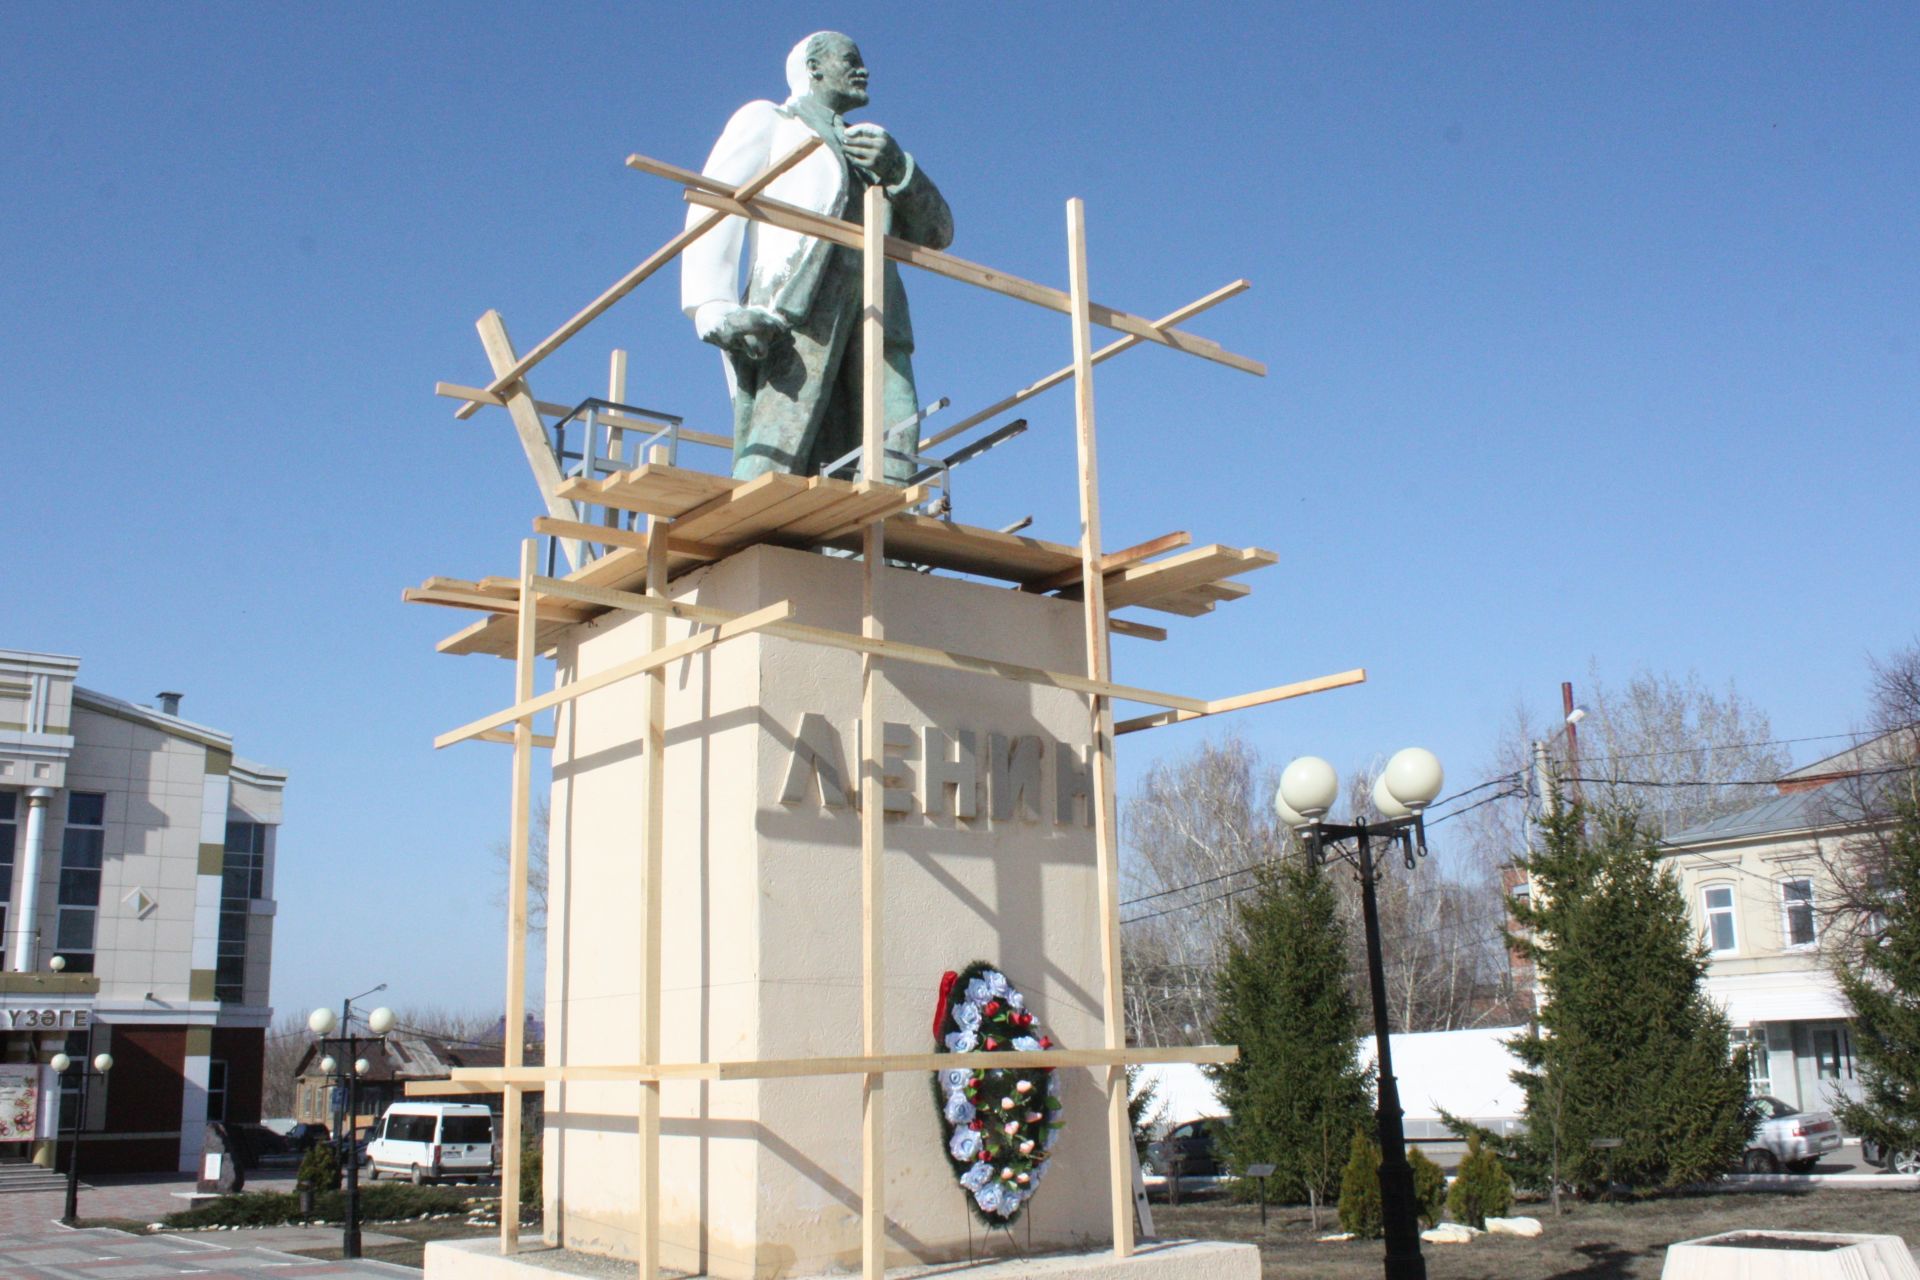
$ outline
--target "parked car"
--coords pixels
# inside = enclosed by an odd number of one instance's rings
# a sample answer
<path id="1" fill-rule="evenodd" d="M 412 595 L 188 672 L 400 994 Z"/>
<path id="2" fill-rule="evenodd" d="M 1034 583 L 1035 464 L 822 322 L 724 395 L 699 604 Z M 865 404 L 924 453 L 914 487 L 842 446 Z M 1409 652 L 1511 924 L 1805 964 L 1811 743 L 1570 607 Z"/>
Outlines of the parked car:
<path id="1" fill-rule="evenodd" d="M 1862 1158 L 1865 1163 L 1889 1172 L 1904 1174 L 1920 1174 L 1920 1151 L 1897 1151 L 1890 1153 L 1878 1143 L 1868 1139 L 1862 1139 Z"/>
<path id="2" fill-rule="evenodd" d="M 1761 1094 L 1754 1099 L 1761 1120 L 1744 1155 L 1742 1167 L 1747 1173 L 1777 1173 L 1784 1167 L 1794 1173 L 1810 1172 L 1822 1155 L 1841 1147 L 1842 1137 L 1834 1117 L 1827 1111 L 1801 1112 L 1777 1098 Z"/>
<path id="3" fill-rule="evenodd" d="M 1224 1172 L 1217 1155 L 1218 1141 L 1227 1122 L 1224 1118 L 1212 1117 L 1185 1122 L 1172 1128 L 1163 1139 L 1149 1144 L 1143 1164 L 1143 1172 L 1168 1176 L 1189 1177 L 1216 1176 Z"/>
<path id="4" fill-rule="evenodd" d="M 472 1103 L 394 1103 L 382 1117 L 365 1149 L 373 1181 L 383 1174 L 409 1177 L 415 1184 L 462 1179 L 477 1182 L 491 1177 L 495 1170 L 494 1123 L 489 1108 Z"/>
<path id="5" fill-rule="evenodd" d="M 295 1150 L 303 1155 L 313 1147 L 330 1141 L 330 1132 L 325 1124 L 302 1122 L 294 1124 L 284 1132 L 285 1141 Z"/>

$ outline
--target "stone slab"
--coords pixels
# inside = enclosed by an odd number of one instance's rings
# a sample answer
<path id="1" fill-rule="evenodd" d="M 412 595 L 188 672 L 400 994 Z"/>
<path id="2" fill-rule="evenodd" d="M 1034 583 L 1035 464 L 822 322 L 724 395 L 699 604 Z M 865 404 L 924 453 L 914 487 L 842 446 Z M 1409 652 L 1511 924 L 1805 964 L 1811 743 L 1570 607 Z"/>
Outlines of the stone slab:
<path id="1" fill-rule="evenodd" d="M 1131 1258 L 1117 1259 L 1107 1252 L 1076 1253 L 895 1268 L 885 1273 L 893 1280 L 918 1280 L 929 1277 L 963 1277 L 967 1280 L 1260 1280 L 1261 1266 L 1257 1247 L 1251 1244 L 1203 1241 L 1144 1242 Z M 425 1280 L 555 1280 L 566 1276 L 625 1277 L 632 1275 L 632 1263 L 555 1248 L 536 1248 L 508 1257 L 499 1254 L 497 1241 L 491 1240 L 431 1241 L 425 1251 Z"/>
<path id="2" fill-rule="evenodd" d="M 1813 1232 L 1752 1228 L 1676 1243 L 1668 1248 L 1661 1280 L 1920 1280 L 1920 1269 L 1903 1238 L 1892 1235 Z M 1770 1247 L 1744 1247 L 1736 1242 L 1743 1238 L 1772 1243 Z M 1782 1241 L 1804 1242 L 1809 1248 L 1782 1247 Z"/>

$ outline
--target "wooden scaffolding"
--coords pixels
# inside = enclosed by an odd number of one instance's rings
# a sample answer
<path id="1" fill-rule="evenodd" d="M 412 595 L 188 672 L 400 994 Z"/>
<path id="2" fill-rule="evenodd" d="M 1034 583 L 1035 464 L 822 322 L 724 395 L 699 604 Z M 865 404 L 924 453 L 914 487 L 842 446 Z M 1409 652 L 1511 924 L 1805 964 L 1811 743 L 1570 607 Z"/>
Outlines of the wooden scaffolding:
<path id="1" fill-rule="evenodd" d="M 430 578 L 403 598 L 486 614 L 439 643 L 441 652 L 493 654 L 514 659 L 514 703 L 437 737 L 437 748 L 475 739 L 512 744 L 504 1066 L 456 1070 L 450 1082 L 409 1086 L 409 1093 L 503 1093 L 501 1251 L 517 1251 L 522 1091 L 559 1081 L 630 1081 L 638 1083 L 640 1279 L 659 1275 L 660 1082 L 667 1079 L 736 1080 L 849 1074 L 863 1077 L 861 1216 L 863 1276 L 876 1280 L 885 1272 L 885 1149 L 881 1103 L 888 1074 L 930 1072 L 955 1062 L 949 1054 L 887 1052 L 882 1016 L 884 818 L 879 697 L 886 663 L 918 664 L 1083 693 L 1092 729 L 1092 811 L 1101 934 L 1103 1045 L 993 1054 L 995 1067 L 1105 1067 L 1113 1254 L 1126 1258 L 1136 1247 L 1125 1066 L 1140 1063 L 1220 1063 L 1235 1059 L 1233 1046 L 1128 1047 L 1123 1017 L 1114 739 L 1120 735 L 1362 682 L 1359 668 L 1218 699 L 1120 685 L 1112 680 L 1110 635 L 1165 640 L 1166 630 L 1113 612 L 1130 606 L 1195 617 L 1248 592 L 1237 576 L 1275 561 L 1272 551 L 1217 545 L 1194 547 L 1184 531 L 1114 552 L 1103 552 L 1092 366 L 1147 341 L 1259 375 L 1264 366 L 1176 326 L 1248 287 L 1240 280 L 1153 321 L 1092 302 L 1088 290 L 1084 204 L 1067 202 L 1068 290 L 1058 290 L 888 236 L 884 190 L 868 188 L 861 225 L 822 216 L 759 194 L 820 144 L 811 140 L 738 187 L 636 154 L 628 166 L 682 185 L 688 202 L 707 211 L 526 354 L 515 354 L 500 315 L 489 310 L 476 324 L 494 376 L 485 386 L 438 384 L 466 418 L 484 406 L 504 406 L 525 449 L 547 509 L 533 528 L 566 548 L 572 573 L 541 572 L 538 538 L 523 541 L 517 577 Z M 858 1055 L 825 1058 L 672 1063 L 660 1061 L 666 671 L 673 661 L 752 632 L 861 654 L 862 1045 Z M 547 437 L 548 421 L 575 411 L 533 398 L 527 376 L 537 365 L 727 216 L 751 219 L 835 242 L 862 255 L 862 448 L 858 481 L 770 473 L 746 482 L 666 463 L 664 449 L 618 474 L 565 476 Z M 1065 314 L 1071 325 L 1073 362 L 926 440 L 928 448 L 1069 380 L 1074 385 L 1080 536 L 1075 547 L 915 514 L 925 490 L 885 483 L 882 435 L 884 264 L 890 259 Z M 647 677 L 639 1063 L 525 1066 L 519 1030 L 525 1017 L 528 839 L 534 750 L 554 743 L 534 730 L 535 715 L 636 675 Z M 1086 673 L 1045 670 L 887 639 L 883 568 L 889 559 L 984 577 L 1082 604 Z M 857 552 L 863 561 L 863 624 L 858 634 L 799 624 L 785 601 L 745 614 L 672 601 L 667 587 L 679 575 L 759 543 Z M 648 616 L 651 650 L 638 658 L 536 695 L 536 661 L 562 631 L 612 610 Z M 585 507 L 645 515 L 644 529 L 588 522 Z M 613 412 L 612 431 L 652 432 L 659 425 Z M 668 616 L 696 624 L 693 636 L 667 644 Z M 615 352 L 609 401 L 622 400 L 625 357 Z M 1115 702 L 1143 703 L 1158 710 L 1115 722 Z M 683 431 L 680 438 L 727 446 L 728 438 Z M 1095 323 L 1122 335 L 1096 350 Z"/>

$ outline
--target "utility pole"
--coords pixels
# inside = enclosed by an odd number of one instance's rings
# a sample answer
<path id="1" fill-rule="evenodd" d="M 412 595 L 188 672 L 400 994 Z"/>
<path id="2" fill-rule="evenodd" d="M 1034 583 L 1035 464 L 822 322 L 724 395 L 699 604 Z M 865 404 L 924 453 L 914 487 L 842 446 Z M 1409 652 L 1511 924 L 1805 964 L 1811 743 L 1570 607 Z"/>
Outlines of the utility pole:
<path id="1" fill-rule="evenodd" d="M 1580 774 L 1577 722 L 1580 717 L 1575 714 L 1576 710 L 1571 682 L 1562 682 L 1563 713 L 1567 750 L 1567 777 L 1573 799 L 1577 804 L 1581 797 L 1579 780 Z"/>

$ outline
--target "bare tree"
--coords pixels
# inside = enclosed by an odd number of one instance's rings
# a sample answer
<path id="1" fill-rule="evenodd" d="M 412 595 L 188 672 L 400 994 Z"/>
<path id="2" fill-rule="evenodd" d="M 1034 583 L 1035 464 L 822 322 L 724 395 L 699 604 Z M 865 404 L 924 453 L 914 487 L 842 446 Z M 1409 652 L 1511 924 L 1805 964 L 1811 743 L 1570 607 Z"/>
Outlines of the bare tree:
<path id="1" fill-rule="evenodd" d="M 550 811 L 548 798 L 536 794 L 530 809 L 528 839 L 528 886 L 527 901 L 528 933 L 533 936 L 543 936 L 547 926 Z M 502 909 L 506 908 L 510 865 L 510 846 L 508 840 L 500 839 L 490 847 L 500 880 L 494 900 Z"/>
<path id="2" fill-rule="evenodd" d="M 1717 693 L 1692 672 L 1680 679 L 1642 669 L 1617 689 L 1606 684 L 1591 665 L 1586 700 L 1590 713 L 1580 724 L 1581 745 L 1580 776 L 1598 781 L 1583 783 L 1585 798 L 1636 809 L 1659 831 L 1674 831 L 1751 804 L 1757 799 L 1752 783 L 1772 781 L 1792 767 L 1789 752 L 1774 740 L 1768 715 L 1741 695 L 1731 680 Z"/>
<path id="3" fill-rule="evenodd" d="M 268 1118 L 288 1117 L 294 1114 L 296 1099 L 295 1071 L 314 1037 L 307 1025 L 305 1013 L 282 1012 L 265 1032 L 262 1091 L 262 1116 Z"/>

